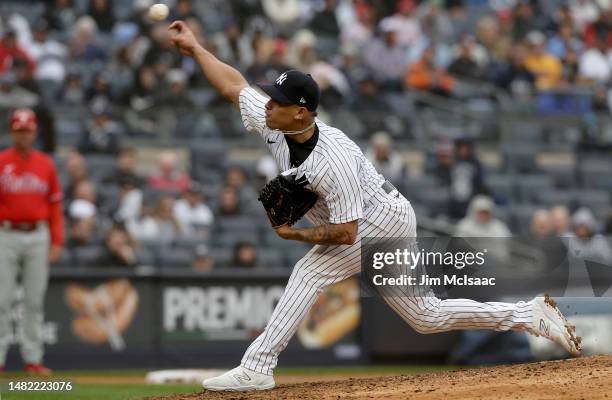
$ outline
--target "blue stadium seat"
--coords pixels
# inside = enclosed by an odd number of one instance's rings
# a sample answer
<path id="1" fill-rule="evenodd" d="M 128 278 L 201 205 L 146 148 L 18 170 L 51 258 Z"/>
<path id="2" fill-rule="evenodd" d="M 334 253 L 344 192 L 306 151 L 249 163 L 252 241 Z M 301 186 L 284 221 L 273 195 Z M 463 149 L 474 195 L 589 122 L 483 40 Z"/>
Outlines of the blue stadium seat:
<path id="1" fill-rule="evenodd" d="M 258 248 L 258 264 L 264 267 L 270 268 L 285 267 L 285 261 L 283 258 L 282 254 L 278 249 L 274 248 Z"/>
<path id="2" fill-rule="evenodd" d="M 193 251 L 188 250 L 183 248 L 167 248 L 160 252 L 157 256 L 157 265 L 161 267 L 177 268 L 181 268 L 190 267 L 194 257 Z"/>
<path id="3" fill-rule="evenodd" d="M 539 191 L 536 195 L 537 201 L 538 203 L 548 207 L 561 204 L 563 205 L 567 205 L 571 204 L 572 200 L 572 195 L 571 191 L 567 190 L 547 190 Z"/>
<path id="4" fill-rule="evenodd" d="M 217 222 L 220 232 L 234 232 L 239 231 L 250 232 L 255 233 L 258 229 L 257 221 L 254 217 L 248 216 L 235 216 L 231 217 L 220 217 Z"/>
<path id="5" fill-rule="evenodd" d="M 538 147 L 528 143 L 506 143 L 501 145 L 501 149 L 503 158 L 503 168 L 505 172 L 524 173 L 530 173 L 537 172 L 538 168 L 536 162 L 536 158 L 538 151 Z"/>
<path id="6" fill-rule="evenodd" d="M 517 197 L 515 189 L 515 184 L 517 180 L 515 176 L 510 174 L 490 174 L 485 176 L 485 182 L 486 186 L 490 189 L 495 198 L 499 201 L 508 202 L 513 202 Z"/>
<path id="7" fill-rule="evenodd" d="M 603 190 L 583 190 L 575 190 L 573 194 L 573 199 L 576 206 L 581 207 L 586 207 L 595 210 L 605 209 L 606 210 L 610 207 L 611 203 L 611 196 L 610 192 Z M 608 172 L 608 179 L 612 179 L 610 176 L 610 172 Z"/>
<path id="8" fill-rule="evenodd" d="M 100 260 L 107 254 L 107 250 L 102 246 L 98 246 L 95 245 L 91 246 L 79 246 L 74 248 L 73 253 L 73 261 L 76 267 L 83 267 L 100 266 Z"/>
<path id="9" fill-rule="evenodd" d="M 228 265 L 232 259 L 232 249 L 227 247 L 218 247 L 216 246 L 209 249 L 209 255 L 214 261 L 216 267 Z"/>
<path id="10" fill-rule="evenodd" d="M 553 190 L 554 186 L 554 182 L 553 178 L 545 174 L 532 174 L 528 175 L 521 175 L 516 181 L 517 193 L 522 203 L 532 203 L 536 202 L 538 193 L 543 190 Z"/>

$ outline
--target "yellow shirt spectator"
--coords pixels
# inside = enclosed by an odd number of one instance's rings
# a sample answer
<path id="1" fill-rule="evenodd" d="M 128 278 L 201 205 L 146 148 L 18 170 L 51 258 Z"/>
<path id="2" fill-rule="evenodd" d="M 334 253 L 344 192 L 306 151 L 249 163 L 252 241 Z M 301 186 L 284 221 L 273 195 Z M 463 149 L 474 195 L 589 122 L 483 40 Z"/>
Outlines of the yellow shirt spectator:
<path id="1" fill-rule="evenodd" d="M 562 64 L 557 58 L 547 53 L 537 54 L 532 53 L 527 56 L 525 60 L 525 65 L 528 70 L 536 76 L 536 86 L 538 90 L 547 90 L 554 89 L 559 82 L 562 74 Z"/>

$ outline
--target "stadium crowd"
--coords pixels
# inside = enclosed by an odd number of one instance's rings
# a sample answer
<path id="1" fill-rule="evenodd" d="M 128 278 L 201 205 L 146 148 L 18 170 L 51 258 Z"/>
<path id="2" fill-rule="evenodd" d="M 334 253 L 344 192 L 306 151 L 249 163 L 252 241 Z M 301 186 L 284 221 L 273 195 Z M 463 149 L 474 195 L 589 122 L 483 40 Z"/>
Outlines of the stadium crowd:
<path id="1" fill-rule="evenodd" d="M 271 82 L 287 68 L 310 72 L 322 88 L 322 110 L 337 115 L 350 115 L 358 121 L 369 156 L 379 171 L 400 188 L 414 204 L 418 215 L 444 218 L 458 223 L 456 233 L 464 236 L 573 235 L 585 253 L 612 263 L 610 244 L 600 234 L 612 235 L 610 216 L 612 158 L 608 149 L 603 157 L 558 172 L 541 168 L 522 161 L 509 149 L 497 170 L 481 164 L 473 137 L 437 137 L 420 171 L 411 171 L 393 143 L 413 139 L 402 134 L 414 111 L 405 107 L 404 94 L 428 93 L 444 99 L 477 100 L 494 108 L 499 106 L 496 94 L 502 93 L 520 102 L 529 100 L 539 114 L 609 112 L 612 105 L 612 3 L 607 0 L 538 1 L 430 0 L 172 0 L 170 20 L 184 19 L 208 49 L 240 70 L 253 82 Z M 212 91 L 192 59 L 180 55 L 170 44 L 166 23 L 153 23 L 146 14 L 152 0 L 117 1 L 101 0 L 7 1 L 0 3 L 0 110 L 33 106 L 41 120 L 40 147 L 57 158 L 65 191 L 66 235 L 69 249 L 62 262 L 69 265 L 192 265 L 200 270 L 220 266 L 291 266 L 304 252 L 304 245 L 284 242 L 274 236 L 256 199 L 259 187 L 278 172 L 272 160 L 266 157 L 253 164 L 209 163 L 207 169 L 197 168 L 193 151 L 190 168 L 183 169 L 175 151 L 158 150 L 153 172 L 142 174 L 137 162 L 139 149 L 128 144 L 132 138 L 168 139 L 167 143 L 222 142 L 224 137 L 245 135 L 227 107 Z M 421 111 L 427 104 L 416 100 L 414 107 Z M 393 117 L 399 117 L 401 127 L 393 129 Z"/>

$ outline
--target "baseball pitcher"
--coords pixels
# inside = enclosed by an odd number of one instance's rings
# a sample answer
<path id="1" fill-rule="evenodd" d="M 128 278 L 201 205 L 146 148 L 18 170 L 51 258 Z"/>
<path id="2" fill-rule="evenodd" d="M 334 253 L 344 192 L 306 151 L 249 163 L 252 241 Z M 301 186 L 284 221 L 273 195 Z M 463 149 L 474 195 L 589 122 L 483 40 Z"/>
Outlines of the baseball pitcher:
<path id="1" fill-rule="evenodd" d="M 202 385 L 209 390 L 243 391 L 271 389 L 275 386 L 273 372 L 280 352 L 284 349 L 323 288 L 360 272 L 360 238 L 415 237 L 417 224 L 411 204 L 396 189 L 379 174 L 361 152 L 360 148 L 343 133 L 315 118 L 319 99 L 319 87 L 311 76 L 297 71 L 286 71 L 274 83 L 260 86 L 267 97 L 251 87 L 237 70 L 219 60 L 198 44 L 189 28 L 180 20 L 169 26 L 173 43 L 182 53 L 193 57 L 216 90 L 239 109 L 247 131 L 259 134 L 283 171 L 276 201 L 270 201 L 270 193 L 262 192 L 262 200 L 276 233 L 284 239 L 310 243 L 315 246 L 295 265 L 287 286 L 263 333 L 249 346 L 239 366 L 219 376 L 205 380 Z M 552 302 L 542 298 L 516 303 L 481 303 L 466 299 L 441 300 L 433 296 L 413 297 L 390 296 L 384 299 L 408 324 L 420 333 L 433 333 L 459 329 L 483 329 L 527 331 L 551 339 L 573 354 L 579 354 L 579 341 L 573 337 L 573 329 Z M 289 214 L 274 205 L 290 195 L 290 190 L 304 188 L 318 196 L 306 215 L 313 227 L 298 229 L 291 227 L 303 204 L 296 205 Z"/>

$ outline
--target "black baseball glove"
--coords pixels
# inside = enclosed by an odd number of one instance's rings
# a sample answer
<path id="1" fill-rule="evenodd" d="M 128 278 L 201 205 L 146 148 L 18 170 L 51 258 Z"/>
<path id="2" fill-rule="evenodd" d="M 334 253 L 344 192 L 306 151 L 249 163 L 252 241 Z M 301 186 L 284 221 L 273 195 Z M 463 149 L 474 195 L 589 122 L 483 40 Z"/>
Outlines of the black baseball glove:
<path id="1" fill-rule="evenodd" d="M 285 224 L 291 226 L 301 218 L 316 203 L 318 196 L 316 193 L 304 187 L 307 183 L 306 179 L 302 181 L 297 181 L 295 175 L 286 175 L 280 174 L 264 186 L 260 192 L 258 199 L 263 205 L 274 228 L 281 226 Z"/>

